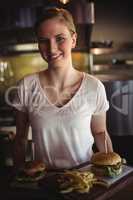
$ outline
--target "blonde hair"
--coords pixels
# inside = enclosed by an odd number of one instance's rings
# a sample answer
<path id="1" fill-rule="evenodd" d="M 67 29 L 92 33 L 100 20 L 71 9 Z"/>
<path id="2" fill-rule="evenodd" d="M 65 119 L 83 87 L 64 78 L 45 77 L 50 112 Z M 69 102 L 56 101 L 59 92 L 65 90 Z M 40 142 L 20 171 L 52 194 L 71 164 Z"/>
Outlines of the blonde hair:
<path id="1" fill-rule="evenodd" d="M 65 9 L 52 7 L 50 8 L 45 9 L 45 11 L 42 15 L 38 20 L 35 25 L 35 32 L 37 33 L 39 28 L 43 22 L 49 19 L 55 18 L 59 18 L 60 21 L 64 22 L 64 23 L 67 27 L 70 32 L 72 33 L 76 33 L 76 29 L 73 18 L 69 11 Z"/>

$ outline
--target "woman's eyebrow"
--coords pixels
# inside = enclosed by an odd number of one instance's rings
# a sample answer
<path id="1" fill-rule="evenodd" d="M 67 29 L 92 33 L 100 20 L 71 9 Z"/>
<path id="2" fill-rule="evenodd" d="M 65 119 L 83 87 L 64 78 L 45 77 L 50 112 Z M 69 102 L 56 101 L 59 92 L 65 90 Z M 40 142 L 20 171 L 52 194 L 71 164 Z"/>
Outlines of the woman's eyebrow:
<path id="1" fill-rule="evenodd" d="M 57 37 L 61 37 L 59 36 L 67 37 L 67 35 L 63 33 L 61 33 L 54 36 Z"/>
<path id="2" fill-rule="evenodd" d="M 43 37 L 38 37 L 38 39 L 43 40 L 47 40 L 49 38 Z"/>

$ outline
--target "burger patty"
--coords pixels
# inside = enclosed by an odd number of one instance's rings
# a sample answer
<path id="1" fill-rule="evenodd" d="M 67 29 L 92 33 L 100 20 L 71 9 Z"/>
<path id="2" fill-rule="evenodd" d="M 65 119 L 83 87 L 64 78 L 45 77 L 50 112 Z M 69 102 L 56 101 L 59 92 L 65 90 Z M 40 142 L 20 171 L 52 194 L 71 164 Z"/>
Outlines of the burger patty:
<path id="1" fill-rule="evenodd" d="M 25 173 L 25 171 L 20 171 L 16 177 L 17 182 L 18 181 L 25 182 L 32 182 L 42 179 L 44 177 L 45 173 L 44 171 L 38 171 L 33 174 L 32 175 L 32 176 Z"/>
<path id="2" fill-rule="evenodd" d="M 112 177 L 112 178 L 117 176 L 121 174 L 122 170 L 122 163 L 118 163 L 115 165 L 102 165 L 104 166 L 98 165 L 93 165 L 92 167 L 92 171 L 95 171 L 93 172 L 100 176 L 105 176 Z"/>
<path id="3" fill-rule="evenodd" d="M 118 169 L 122 166 L 122 163 L 120 162 L 115 165 L 97 165 L 95 164 L 96 167 L 100 168 L 104 168 L 109 167 L 117 170 Z"/>

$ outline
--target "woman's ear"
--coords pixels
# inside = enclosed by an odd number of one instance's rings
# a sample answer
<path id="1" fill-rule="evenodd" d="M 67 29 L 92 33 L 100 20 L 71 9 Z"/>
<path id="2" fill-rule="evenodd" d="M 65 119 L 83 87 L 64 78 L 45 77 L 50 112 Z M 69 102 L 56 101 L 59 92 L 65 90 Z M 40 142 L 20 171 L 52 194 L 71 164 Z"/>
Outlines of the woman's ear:
<path id="1" fill-rule="evenodd" d="M 72 36 L 72 48 L 75 48 L 76 47 L 77 37 L 77 33 L 73 33 Z"/>

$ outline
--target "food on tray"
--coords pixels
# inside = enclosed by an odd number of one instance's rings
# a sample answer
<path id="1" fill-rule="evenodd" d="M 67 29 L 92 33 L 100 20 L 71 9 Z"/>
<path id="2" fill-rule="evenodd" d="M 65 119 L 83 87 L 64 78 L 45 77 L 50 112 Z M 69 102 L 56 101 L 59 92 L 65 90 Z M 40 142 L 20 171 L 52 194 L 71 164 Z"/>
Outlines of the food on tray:
<path id="1" fill-rule="evenodd" d="M 18 181 L 25 182 L 32 182 L 37 181 L 43 178 L 44 177 L 46 168 L 44 163 L 41 161 L 35 160 L 37 161 L 34 161 L 26 162 L 24 168 L 19 171 L 16 177 L 17 182 Z"/>
<path id="2" fill-rule="evenodd" d="M 81 171 L 74 170 L 70 171 L 67 171 L 63 173 L 60 174 L 57 180 L 59 187 L 60 192 L 62 193 L 66 193 L 74 191 L 81 193 L 84 193 L 89 192 L 90 189 L 97 180 L 92 172 L 88 171 Z"/>
<path id="3" fill-rule="evenodd" d="M 98 153 L 94 153 L 91 159 L 92 167 L 92 172 L 94 173 L 98 176 L 102 176 L 115 177 L 121 174 L 122 172 L 122 159 L 119 154 L 118 154 L 114 152 L 102 153 L 104 152 L 96 152 Z"/>

